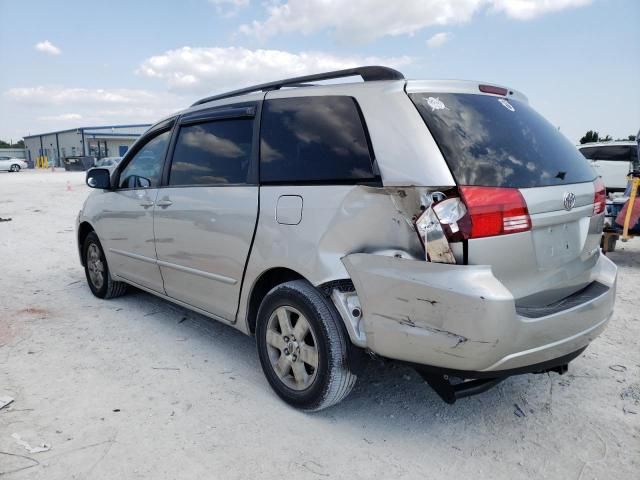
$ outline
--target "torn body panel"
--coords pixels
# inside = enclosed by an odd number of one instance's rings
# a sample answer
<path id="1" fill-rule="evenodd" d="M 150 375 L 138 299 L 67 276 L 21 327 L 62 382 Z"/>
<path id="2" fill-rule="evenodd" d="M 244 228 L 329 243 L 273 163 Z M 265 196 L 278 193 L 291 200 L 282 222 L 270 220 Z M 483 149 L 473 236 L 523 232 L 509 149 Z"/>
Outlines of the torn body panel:
<path id="1" fill-rule="evenodd" d="M 515 298 L 510 290 L 495 277 L 490 266 L 457 265 L 443 264 L 364 254 L 351 254 L 342 259 L 356 288 L 362 310 L 362 328 L 366 335 L 367 347 L 375 353 L 389 358 L 437 367 L 465 371 L 497 371 L 539 363 L 563 356 L 584 347 L 600 333 L 610 317 L 615 294 L 616 267 L 605 257 L 601 255 L 591 280 L 605 286 L 579 305 L 568 304 L 569 308 L 536 318 L 526 317 L 517 312 Z"/>
<path id="2" fill-rule="evenodd" d="M 376 187 L 360 185 L 323 185 L 277 186 L 260 187 L 260 212 L 253 246 L 248 262 L 238 313 L 238 323 L 245 326 L 248 301 L 254 285 L 262 274 L 272 268 L 286 268 L 296 272 L 316 286 L 349 277 L 341 260 L 344 255 L 356 252 L 363 252 L 417 259 L 425 259 L 424 248 L 415 230 L 414 221 L 422 203 L 422 197 L 442 186 L 429 189 L 422 187 Z M 294 195 L 302 199 L 300 217 L 295 224 L 278 222 L 277 211 L 279 198 Z M 351 340 L 357 344 L 357 336 L 351 334 Z"/>

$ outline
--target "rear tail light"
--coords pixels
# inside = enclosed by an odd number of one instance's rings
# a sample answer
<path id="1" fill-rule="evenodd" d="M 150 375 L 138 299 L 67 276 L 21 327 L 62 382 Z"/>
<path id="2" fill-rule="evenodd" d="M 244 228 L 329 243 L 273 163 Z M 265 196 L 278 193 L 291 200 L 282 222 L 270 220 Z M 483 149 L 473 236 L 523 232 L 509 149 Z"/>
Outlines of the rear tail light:
<path id="1" fill-rule="evenodd" d="M 489 187 L 459 186 L 459 192 L 449 192 L 449 198 L 439 192 L 432 193 L 423 208 L 423 212 L 415 220 L 415 228 L 425 248 L 427 260 L 440 263 L 457 263 L 451 248 L 451 242 L 459 242 L 467 239 L 489 237 L 527 231 L 531 229 L 531 222 L 525 200 L 518 189 Z"/>
<path id="2" fill-rule="evenodd" d="M 605 211 L 606 205 L 606 189 L 601 177 L 599 177 L 594 181 L 595 189 L 593 215 L 597 215 Z"/>
<path id="3" fill-rule="evenodd" d="M 468 212 L 470 221 L 470 230 L 464 233 L 465 238 L 479 238 L 503 235 L 531 230 L 531 221 L 524 198 L 518 189 L 510 188 L 469 186 L 461 186 L 460 191 Z"/>

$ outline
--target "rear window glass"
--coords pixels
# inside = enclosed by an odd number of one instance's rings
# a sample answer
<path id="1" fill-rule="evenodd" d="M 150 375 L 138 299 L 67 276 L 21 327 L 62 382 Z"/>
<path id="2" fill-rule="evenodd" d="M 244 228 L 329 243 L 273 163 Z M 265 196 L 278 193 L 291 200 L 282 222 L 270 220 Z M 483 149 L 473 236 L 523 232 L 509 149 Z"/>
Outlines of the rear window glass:
<path id="1" fill-rule="evenodd" d="M 260 177 L 263 182 L 281 183 L 314 182 L 318 183 L 370 181 L 376 178 L 372 168 L 372 162 L 367 139 L 357 106 L 353 98 L 344 96 L 323 96 L 321 97 L 301 97 L 269 100 L 265 102 L 262 115 L 260 153 Z"/>
<path id="2" fill-rule="evenodd" d="M 611 145 L 609 146 L 583 147 L 579 151 L 587 158 L 593 160 L 624 161 L 630 161 L 635 160 L 636 154 L 636 147 L 628 145 Z"/>
<path id="3" fill-rule="evenodd" d="M 462 185 L 472 185 L 522 188 L 577 183 L 595 180 L 595 172 L 573 144 L 552 125 L 527 104 L 513 99 L 479 94 L 414 93 L 410 96 L 433 136 L 458 183 Z"/>
<path id="4" fill-rule="evenodd" d="M 253 119 L 234 119 L 230 120 L 218 120 L 211 122 L 181 127 L 174 152 L 170 170 L 169 185 L 205 185 L 238 184 L 246 183 L 250 163 L 253 131 Z"/>

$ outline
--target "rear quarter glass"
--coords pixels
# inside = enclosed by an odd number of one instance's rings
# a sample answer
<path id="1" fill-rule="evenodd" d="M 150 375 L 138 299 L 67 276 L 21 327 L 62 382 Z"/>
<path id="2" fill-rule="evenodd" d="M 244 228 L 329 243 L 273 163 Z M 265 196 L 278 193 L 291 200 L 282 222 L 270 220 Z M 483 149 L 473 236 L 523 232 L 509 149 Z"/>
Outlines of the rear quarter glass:
<path id="1" fill-rule="evenodd" d="M 409 94 L 439 147 L 458 184 L 465 185 L 524 188 L 577 183 L 593 181 L 596 176 L 593 169 L 572 143 L 551 124 L 526 103 L 500 96 L 462 93 L 430 93 Z"/>

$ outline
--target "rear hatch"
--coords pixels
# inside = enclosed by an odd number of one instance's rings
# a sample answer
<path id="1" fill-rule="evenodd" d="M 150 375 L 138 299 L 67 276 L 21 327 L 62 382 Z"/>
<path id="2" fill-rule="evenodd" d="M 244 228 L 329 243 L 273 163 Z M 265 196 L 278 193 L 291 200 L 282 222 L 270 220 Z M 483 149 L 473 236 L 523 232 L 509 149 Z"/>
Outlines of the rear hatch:
<path id="1" fill-rule="evenodd" d="M 627 184 L 627 176 L 633 169 L 634 163 L 637 158 L 637 146 L 630 143 L 628 144 L 619 144 L 588 146 L 579 147 L 580 152 L 588 159 L 598 175 L 602 177 L 604 183 L 607 189 L 613 191 L 625 191 Z"/>
<path id="2" fill-rule="evenodd" d="M 439 147 L 458 185 L 458 189 L 467 206 L 473 228 L 465 240 L 465 260 L 467 264 L 491 265 L 494 273 L 510 290 L 520 306 L 537 306 L 548 305 L 587 287 L 591 282 L 591 271 L 597 260 L 603 220 L 604 194 L 596 181 L 596 173 L 571 142 L 531 107 L 523 97 L 502 89 L 491 87 L 497 94 L 484 94 L 476 84 L 476 91 L 450 93 L 444 92 L 408 92 Z M 480 218 L 473 213 L 490 211 L 501 198 L 508 199 L 508 205 L 503 207 L 497 230 L 479 228 Z M 514 200 L 521 203 L 512 209 Z"/>

